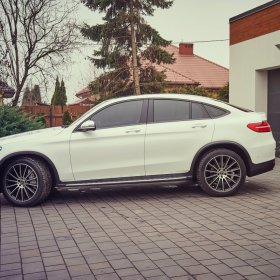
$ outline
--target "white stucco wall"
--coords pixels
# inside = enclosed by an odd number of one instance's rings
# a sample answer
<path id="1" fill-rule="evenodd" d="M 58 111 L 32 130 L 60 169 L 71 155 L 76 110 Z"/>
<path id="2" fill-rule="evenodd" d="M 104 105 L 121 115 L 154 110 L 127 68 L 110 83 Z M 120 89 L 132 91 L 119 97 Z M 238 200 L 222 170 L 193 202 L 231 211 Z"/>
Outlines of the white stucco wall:
<path id="1" fill-rule="evenodd" d="M 249 40 L 230 46 L 230 103 L 237 105 L 256 111 L 260 111 L 267 112 L 267 70 L 276 68 L 280 68 L 280 49 L 274 45 L 280 44 L 280 30 Z"/>

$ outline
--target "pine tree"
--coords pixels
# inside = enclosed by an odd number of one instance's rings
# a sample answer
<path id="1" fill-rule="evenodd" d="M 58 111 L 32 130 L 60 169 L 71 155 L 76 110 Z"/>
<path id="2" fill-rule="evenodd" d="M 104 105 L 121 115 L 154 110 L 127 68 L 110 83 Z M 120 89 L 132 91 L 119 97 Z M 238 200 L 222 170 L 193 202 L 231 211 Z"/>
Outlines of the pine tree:
<path id="1" fill-rule="evenodd" d="M 91 83 L 90 87 L 92 92 L 104 95 L 119 95 L 136 94 L 140 93 L 139 86 L 141 89 L 142 93 L 161 91 L 165 76 L 163 72 L 158 72 L 152 64 L 153 63 L 159 64 L 164 63 L 166 64 L 175 62 L 172 56 L 162 48 L 169 45 L 170 41 L 163 39 L 158 32 L 145 21 L 144 16 L 152 16 L 156 8 L 166 9 L 172 6 L 174 0 L 88 0 L 81 0 L 90 10 L 106 14 L 103 18 L 104 23 L 93 26 L 85 25 L 81 30 L 83 36 L 102 45 L 99 50 L 95 51 L 91 60 L 97 68 L 109 71 Z"/>
<path id="2" fill-rule="evenodd" d="M 66 105 L 67 101 L 67 97 L 66 92 L 65 84 L 62 78 L 60 89 L 62 91 L 60 92 L 61 96 L 61 104 L 59 104 L 63 106 Z"/>
<path id="3" fill-rule="evenodd" d="M 40 89 L 39 85 L 35 85 L 32 90 L 33 101 L 35 104 L 40 103 L 42 103 L 42 101 Z"/>
<path id="4" fill-rule="evenodd" d="M 55 90 L 51 100 L 51 105 L 60 105 L 60 85 L 58 77 L 57 76 L 55 86 Z"/>
<path id="5" fill-rule="evenodd" d="M 57 76 L 56 80 L 55 89 L 54 93 L 52 97 L 51 104 L 54 105 L 60 105 L 62 108 L 62 112 L 63 110 L 63 106 L 66 105 L 67 99 L 66 90 L 65 85 L 63 80 L 62 78 L 61 85 Z"/>

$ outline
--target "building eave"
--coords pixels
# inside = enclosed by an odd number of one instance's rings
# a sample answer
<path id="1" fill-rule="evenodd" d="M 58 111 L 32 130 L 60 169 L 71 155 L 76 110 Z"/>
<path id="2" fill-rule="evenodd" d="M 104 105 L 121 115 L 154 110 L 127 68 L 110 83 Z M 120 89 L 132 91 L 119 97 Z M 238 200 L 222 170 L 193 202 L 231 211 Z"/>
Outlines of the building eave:
<path id="1" fill-rule="evenodd" d="M 280 0 L 274 0 L 269 2 L 252 9 L 243 13 L 233 17 L 229 19 L 229 23 L 232 23 L 243 18 L 261 11 L 278 4 L 280 3 Z"/>

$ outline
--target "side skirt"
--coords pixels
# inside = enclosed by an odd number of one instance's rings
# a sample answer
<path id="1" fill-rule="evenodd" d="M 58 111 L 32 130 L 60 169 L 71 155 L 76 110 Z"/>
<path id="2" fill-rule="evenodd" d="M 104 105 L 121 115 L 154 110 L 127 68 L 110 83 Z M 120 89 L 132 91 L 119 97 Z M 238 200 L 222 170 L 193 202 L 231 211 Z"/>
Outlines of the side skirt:
<path id="1" fill-rule="evenodd" d="M 130 177 L 116 178 L 106 179 L 94 180 L 80 181 L 64 182 L 60 182 L 56 187 L 56 189 L 83 189 L 113 187 L 121 187 L 142 186 L 152 186 L 156 185 L 177 184 L 181 184 L 187 181 L 192 179 L 191 173 L 183 173 L 181 174 L 176 174 L 145 176 Z"/>

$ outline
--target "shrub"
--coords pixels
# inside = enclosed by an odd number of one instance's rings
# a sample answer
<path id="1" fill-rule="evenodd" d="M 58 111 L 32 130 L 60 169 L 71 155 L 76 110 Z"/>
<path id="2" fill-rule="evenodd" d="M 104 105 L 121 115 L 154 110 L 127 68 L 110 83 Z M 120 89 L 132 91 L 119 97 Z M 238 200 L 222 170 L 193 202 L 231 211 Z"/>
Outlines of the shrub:
<path id="1" fill-rule="evenodd" d="M 167 93 L 171 93 L 188 94 L 202 96 L 210 97 L 211 95 L 211 93 L 204 88 L 200 87 L 187 86 L 185 87 L 177 87 L 169 89 L 165 89 L 165 92 Z"/>
<path id="2" fill-rule="evenodd" d="M 218 99 L 225 102 L 229 102 L 229 84 L 228 84 L 222 88 L 218 90 L 217 95 L 217 99 Z"/>
<path id="3" fill-rule="evenodd" d="M 63 117 L 62 119 L 63 125 L 70 125 L 72 122 L 71 116 L 69 112 L 70 111 L 66 111 L 63 113 Z"/>
<path id="4" fill-rule="evenodd" d="M 0 137 L 8 136 L 11 135 L 23 132 L 39 129 L 44 128 L 44 125 L 40 119 L 41 118 L 34 118 L 30 117 L 26 114 L 19 110 L 20 109 L 16 107 L 4 106 L 0 106 Z"/>
<path id="5" fill-rule="evenodd" d="M 39 114 L 36 118 L 37 123 L 38 122 L 41 122 L 44 126 L 45 128 L 46 126 L 46 121 L 45 117 L 47 117 L 43 114 Z"/>

